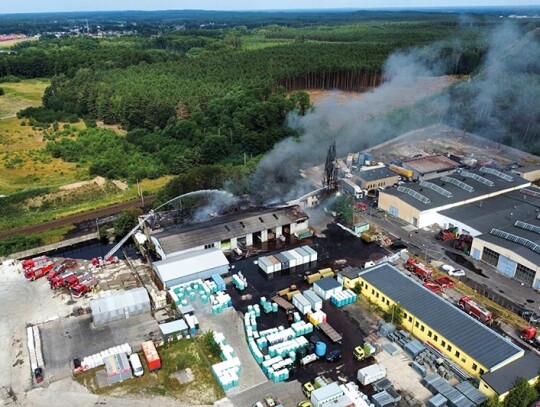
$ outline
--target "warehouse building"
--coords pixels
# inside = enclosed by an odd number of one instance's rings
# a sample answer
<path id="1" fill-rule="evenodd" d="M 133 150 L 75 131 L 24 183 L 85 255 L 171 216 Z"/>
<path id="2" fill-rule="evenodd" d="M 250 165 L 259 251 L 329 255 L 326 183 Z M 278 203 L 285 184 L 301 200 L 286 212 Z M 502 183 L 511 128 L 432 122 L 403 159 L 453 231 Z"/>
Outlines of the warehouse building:
<path id="1" fill-rule="evenodd" d="M 440 223 L 442 227 L 459 227 L 461 232 L 474 236 L 471 251 L 472 257 L 485 262 L 495 267 L 501 273 L 509 277 L 514 278 L 536 289 L 540 289 L 540 189 L 529 187 L 520 190 L 511 192 L 481 201 L 442 211 Z"/>
<path id="2" fill-rule="evenodd" d="M 413 177 L 414 179 L 425 180 L 436 178 L 453 173 L 461 165 L 456 161 L 455 161 L 450 158 L 443 155 L 437 155 L 435 156 L 429 156 L 403 161 L 402 166 L 403 168 L 412 170 L 414 172 Z"/>
<path id="3" fill-rule="evenodd" d="M 495 372 L 503 367 L 524 356 L 524 351 L 452 304 L 422 286 L 388 263 L 383 263 L 359 273 L 359 281 L 361 292 L 367 299 L 386 311 L 395 304 L 400 305 L 404 311 L 402 326 L 420 340 L 428 343 L 442 353 L 472 376 L 480 377 L 490 372 Z M 489 391 L 481 387 L 480 390 L 489 395 Z"/>
<path id="4" fill-rule="evenodd" d="M 196 252 L 190 252 L 170 257 L 152 264 L 153 276 L 153 280 L 160 289 L 168 289 L 174 286 L 197 279 L 208 279 L 214 274 L 224 275 L 228 273 L 229 269 L 229 262 L 221 250 L 213 248 L 207 250 L 203 250 Z"/>
<path id="5" fill-rule="evenodd" d="M 210 221 L 187 225 L 175 225 L 162 229 L 152 230 L 149 224 L 145 223 L 145 232 L 153 245 L 157 254 L 164 260 L 175 255 L 212 248 L 216 248 L 225 252 L 229 252 L 236 249 L 251 246 L 255 243 L 263 243 L 281 236 L 287 237 L 308 229 L 308 216 L 297 206 L 289 206 L 289 207 L 244 211 L 240 213 L 218 217 Z"/>
<path id="6" fill-rule="evenodd" d="M 356 179 L 356 183 L 364 190 L 368 191 L 376 189 L 381 189 L 385 188 L 390 187 L 398 183 L 400 177 L 394 172 L 385 167 L 382 168 L 378 168 L 361 171 L 355 174 Z"/>
<path id="7" fill-rule="evenodd" d="M 117 293 L 96 299 L 91 300 L 89 304 L 91 311 L 93 322 L 95 326 L 103 325 L 112 321 L 124 319 L 147 312 L 151 311 L 150 299 L 146 290 L 144 287 L 137 288 Z"/>
<path id="8" fill-rule="evenodd" d="M 470 171 L 463 171 L 427 181 L 422 181 L 380 191 L 378 203 L 378 207 L 386 211 L 392 216 L 402 219 L 416 227 L 421 228 L 435 224 L 443 225 L 446 218 L 440 215 L 442 211 L 476 202 L 484 201 L 490 198 L 509 192 L 523 189 L 529 186 L 530 182 L 514 174 L 505 173 L 491 168 L 483 167 L 478 170 Z"/>

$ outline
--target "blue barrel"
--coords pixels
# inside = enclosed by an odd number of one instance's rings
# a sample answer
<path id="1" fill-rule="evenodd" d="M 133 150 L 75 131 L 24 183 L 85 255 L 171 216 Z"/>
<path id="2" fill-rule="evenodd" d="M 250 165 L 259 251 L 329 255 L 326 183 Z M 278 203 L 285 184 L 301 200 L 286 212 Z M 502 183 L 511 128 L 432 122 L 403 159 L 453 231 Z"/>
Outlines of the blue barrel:
<path id="1" fill-rule="evenodd" d="M 317 342 L 315 348 L 315 353 L 318 357 L 322 357 L 325 355 L 327 346 L 326 345 L 324 342 Z"/>

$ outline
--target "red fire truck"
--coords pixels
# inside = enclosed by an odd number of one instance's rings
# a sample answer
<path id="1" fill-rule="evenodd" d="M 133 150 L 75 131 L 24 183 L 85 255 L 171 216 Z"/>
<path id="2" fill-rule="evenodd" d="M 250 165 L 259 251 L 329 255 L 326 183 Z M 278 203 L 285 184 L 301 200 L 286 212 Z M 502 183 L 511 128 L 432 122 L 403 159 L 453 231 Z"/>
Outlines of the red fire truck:
<path id="1" fill-rule="evenodd" d="M 405 268 L 415 274 L 424 281 L 432 280 L 433 271 L 429 267 L 423 264 L 412 258 L 410 258 L 405 265 Z"/>
<path id="2" fill-rule="evenodd" d="M 463 309 L 467 313 L 482 322 L 486 324 L 492 323 L 493 317 L 492 313 L 474 301 L 470 298 L 464 295 L 459 301 L 459 307 Z"/>

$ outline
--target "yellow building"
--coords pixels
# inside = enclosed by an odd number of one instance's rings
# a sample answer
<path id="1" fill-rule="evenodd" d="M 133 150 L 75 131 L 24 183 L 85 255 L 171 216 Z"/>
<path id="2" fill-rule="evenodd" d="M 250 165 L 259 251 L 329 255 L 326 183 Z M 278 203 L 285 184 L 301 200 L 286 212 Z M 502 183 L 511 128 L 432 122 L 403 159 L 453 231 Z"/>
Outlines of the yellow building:
<path id="1" fill-rule="evenodd" d="M 392 305 L 399 304 L 404 310 L 403 326 L 421 341 L 427 343 L 442 353 L 472 376 L 479 377 L 489 372 L 494 372 L 519 359 L 524 355 L 524 351 L 449 302 L 428 290 L 387 262 L 358 273 L 358 283 L 361 288 L 361 293 L 370 301 L 384 310 L 389 310 Z M 479 388 L 487 395 L 491 394 L 489 390 Z M 349 283 L 355 280 L 353 276 L 348 276 Z"/>
<path id="2" fill-rule="evenodd" d="M 534 182 L 540 180 L 540 165 L 536 165 L 534 166 L 529 166 L 517 168 L 512 170 L 512 172 L 529 181 Z"/>

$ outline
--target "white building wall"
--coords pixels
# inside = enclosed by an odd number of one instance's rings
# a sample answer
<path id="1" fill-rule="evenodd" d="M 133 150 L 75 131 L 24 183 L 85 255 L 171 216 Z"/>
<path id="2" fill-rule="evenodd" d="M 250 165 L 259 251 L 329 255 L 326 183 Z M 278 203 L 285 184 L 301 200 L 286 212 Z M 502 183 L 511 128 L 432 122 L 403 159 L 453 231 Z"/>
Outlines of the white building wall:
<path id="1" fill-rule="evenodd" d="M 436 213 L 435 216 L 430 216 L 430 220 L 434 220 L 432 224 L 437 224 L 443 229 L 447 229 L 451 225 L 459 228 L 459 233 L 462 234 L 464 229 L 467 233 L 474 237 L 483 233 L 473 228 L 466 224 L 446 216 L 438 213 Z"/>

